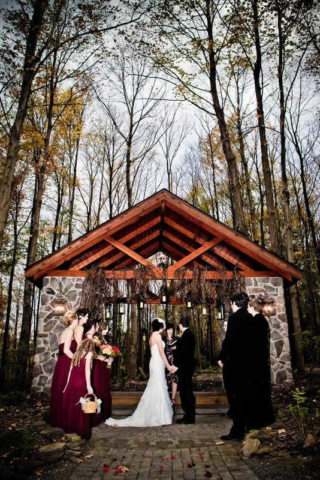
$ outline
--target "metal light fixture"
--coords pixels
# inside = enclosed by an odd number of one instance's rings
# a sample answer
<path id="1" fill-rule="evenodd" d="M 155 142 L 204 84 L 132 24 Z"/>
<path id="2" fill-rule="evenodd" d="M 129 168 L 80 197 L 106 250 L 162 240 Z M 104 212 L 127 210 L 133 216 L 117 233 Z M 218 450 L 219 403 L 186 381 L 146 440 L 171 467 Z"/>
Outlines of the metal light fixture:
<path id="1" fill-rule="evenodd" d="M 163 304 L 167 304 L 168 299 L 167 296 L 166 292 L 163 292 L 161 296 L 161 303 Z"/>
<path id="2" fill-rule="evenodd" d="M 202 309 L 202 314 L 203 316 L 207 316 L 207 308 L 205 305 Z"/>
<path id="3" fill-rule="evenodd" d="M 192 309 L 192 299 L 190 291 L 187 295 L 186 302 L 187 309 Z"/>
<path id="4" fill-rule="evenodd" d="M 123 315 L 125 312 L 125 308 L 124 304 L 119 304 L 119 308 L 118 311 L 120 315 Z"/>
<path id="5" fill-rule="evenodd" d="M 145 305 L 144 302 L 143 298 L 139 297 L 137 299 L 137 303 L 139 310 L 143 310 Z"/>
<path id="6" fill-rule="evenodd" d="M 145 342 L 146 342 L 147 338 L 147 330 L 148 329 L 144 328 L 141 330 L 142 336 L 142 341 Z"/>
<path id="7" fill-rule="evenodd" d="M 52 307 L 53 305 L 55 315 L 59 316 L 63 316 L 67 311 L 67 300 L 63 298 L 58 298 L 52 303 Z"/>
<path id="8" fill-rule="evenodd" d="M 217 305 L 217 319 L 220 320 L 224 320 L 225 318 L 225 311 L 224 304 L 221 302 L 220 301 Z"/>
<path id="9" fill-rule="evenodd" d="M 262 311 L 265 316 L 274 316 L 276 312 L 275 311 L 274 299 L 270 299 L 265 299 L 265 303 L 263 307 L 262 306 Z"/>
<path id="10" fill-rule="evenodd" d="M 111 305 L 106 305 L 105 310 L 105 318 L 108 320 L 112 319 L 111 318 Z"/>

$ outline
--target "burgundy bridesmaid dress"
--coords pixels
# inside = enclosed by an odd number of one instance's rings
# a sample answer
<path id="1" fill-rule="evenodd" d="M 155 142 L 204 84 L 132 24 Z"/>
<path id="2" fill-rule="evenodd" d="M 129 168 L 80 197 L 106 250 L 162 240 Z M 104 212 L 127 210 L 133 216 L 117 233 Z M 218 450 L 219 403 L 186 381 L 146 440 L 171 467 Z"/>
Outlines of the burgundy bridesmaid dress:
<path id="1" fill-rule="evenodd" d="M 97 397 L 102 400 L 101 407 L 101 412 L 92 415 L 92 426 L 97 426 L 98 425 L 111 416 L 111 400 L 110 383 L 111 369 L 107 368 L 107 363 L 102 361 L 98 359 L 93 360 L 92 377 L 92 383 L 94 391 Z"/>
<path id="2" fill-rule="evenodd" d="M 80 398 L 85 396 L 87 393 L 86 377 L 85 375 L 86 357 L 83 357 L 80 361 L 79 366 L 75 366 L 72 368 L 68 384 L 63 396 L 62 404 L 63 418 L 63 424 L 62 428 L 68 433 L 77 433 L 82 438 L 89 440 L 91 437 L 91 423 L 90 418 L 93 414 L 87 414 L 83 412 L 81 403 L 79 403 Z"/>
<path id="3" fill-rule="evenodd" d="M 52 382 L 50 402 L 50 422 L 53 427 L 58 427 L 62 428 L 62 405 L 63 391 L 67 383 L 68 376 L 71 363 L 71 359 L 66 355 L 64 353 L 64 343 L 59 344 L 59 354 L 57 362 L 55 366 Z M 72 340 L 70 347 L 71 352 L 74 353 L 77 348 L 77 344 L 75 340 Z"/>

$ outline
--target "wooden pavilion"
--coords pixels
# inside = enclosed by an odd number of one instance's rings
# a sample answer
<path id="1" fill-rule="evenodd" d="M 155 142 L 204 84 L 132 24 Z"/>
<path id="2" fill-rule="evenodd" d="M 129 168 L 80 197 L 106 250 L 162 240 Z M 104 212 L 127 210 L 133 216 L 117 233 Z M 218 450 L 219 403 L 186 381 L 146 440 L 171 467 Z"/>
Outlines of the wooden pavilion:
<path id="1" fill-rule="evenodd" d="M 174 280 L 182 270 L 185 279 L 192 279 L 195 271 L 205 280 L 222 279 L 232 279 L 240 276 L 249 295 L 254 296 L 265 294 L 274 297 L 275 313 L 270 317 L 271 335 L 271 358 L 273 381 L 279 383 L 291 380 L 292 376 L 289 338 L 283 284 L 293 284 L 303 276 L 298 268 L 250 240 L 245 236 L 213 218 L 175 195 L 164 189 L 73 241 L 59 250 L 38 261 L 27 269 L 25 274 L 28 279 L 42 289 L 34 370 L 33 390 L 37 392 L 44 391 L 49 393 L 58 347 L 58 334 L 64 327 L 54 308 L 54 304 L 62 293 L 70 308 L 78 308 L 80 301 L 83 281 L 90 269 L 99 267 L 103 269 L 107 277 L 121 279 L 133 279 L 138 277 L 141 265 L 147 267 L 151 279 Z M 151 263 L 150 258 L 158 252 L 162 252 L 172 260 L 166 268 Z M 148 298 L 149 303 L 160 303 L 160 298 Z M 170 298 L 170 303 L 181 303 L 181 299 Z"/>
<path id="2" fill-rule="evenodd" d="M 150 267 L 153 278 L 161 278 L 174 279 L 177 271 L 182 267 L 188 268 L 187 278 L 192 278 L 194 267 L 202 270 L 206 279 L 225 277 L 232 278 L 236 267 L 242 277 L 281 277 L 291 283 L 301 278 L 301 271 L 291 264 L 275 255 L 224 224 L 218 221 L 166 190 L 162 190 L 140 203 L 78 238 L 58 251 L 40 260 L 28 268 L 25 274 L 28 279 L 41 287 L 43 277 L 86 277 L 86 269 L 96 266 L 103 267 L 107 276 L 115 276 L 120 279 L 130 279 L 136 276 L 135 265 L 140 264 Z M 165 272 L 147 259 L 159 251 L 163 252 L 173 259 L 175 263 L 167 268 Z"/>

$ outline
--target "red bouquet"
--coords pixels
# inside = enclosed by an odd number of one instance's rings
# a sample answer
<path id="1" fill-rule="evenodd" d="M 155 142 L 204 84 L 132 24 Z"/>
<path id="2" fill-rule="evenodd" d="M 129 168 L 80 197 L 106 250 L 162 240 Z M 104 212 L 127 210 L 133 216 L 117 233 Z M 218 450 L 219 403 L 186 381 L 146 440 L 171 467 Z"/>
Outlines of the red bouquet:
<path id="1" fill-rule="evenodd" d="M 105 344 L 107 345 L 101 345 L 100 348 L 101 354 L 107 357 L 108 358 L 114 358 L 121 355 L 120 349 L 118 347 Z M 107 368 L 111 368 L 111 365 L 109 364 L 108 363 Z"/>

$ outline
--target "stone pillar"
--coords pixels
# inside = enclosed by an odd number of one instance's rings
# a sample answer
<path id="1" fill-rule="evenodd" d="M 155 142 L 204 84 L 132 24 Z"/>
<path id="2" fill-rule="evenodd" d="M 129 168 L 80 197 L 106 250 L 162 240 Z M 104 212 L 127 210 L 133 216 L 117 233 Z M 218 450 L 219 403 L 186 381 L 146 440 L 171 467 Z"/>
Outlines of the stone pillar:
<path id="1" fill-rule="evenodd" d="M 269 298 L 273 298 L 275 302 L 275 306 L 276 316 L 267 317 L 269 322 L 270 330 L 270 354 L 272 383 L 277 384 L 282 384 L 286 382 L 292 382 L 293 380 L 289 339 L 288 326 L 284 296 L 283 281 L 282 277 L 250 277 L 245 279 L 246 286 L 246 290 L 250 298 L 254 298 L 267 292 Z"/>
<path id="2" fill-rule="evenodd" d="M 58 339 L 60 332 L 64 330 L 65 326 L 63 323 L 63 316 L 56 316 L 52 305 L 53 301 L 61 297 L 61 293 L 68 302 L 68 308 L 69 310 L 78 308 L 80 302 L 83 278 L 66 277 L 45 277 L 43 280 L 43 286 L 41 294 L 37 341 L 34 359 L 33 378 L 31 392 L 35 394 L 43 392 L 49 395 L 51 390 L 52 377 L 58 354 Z"/>

